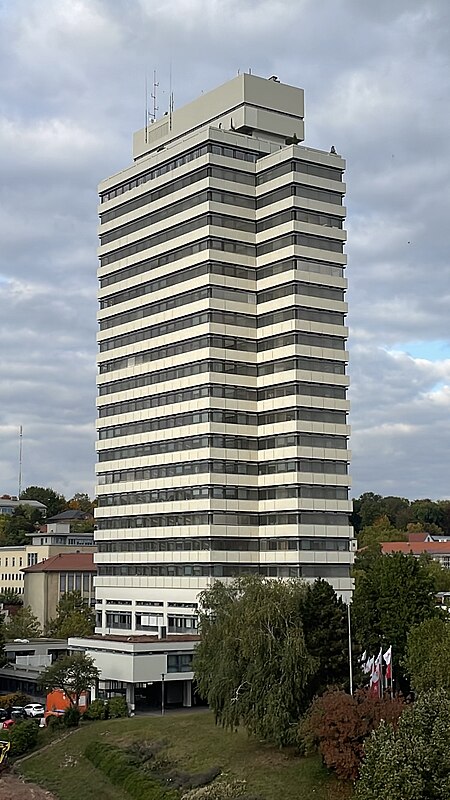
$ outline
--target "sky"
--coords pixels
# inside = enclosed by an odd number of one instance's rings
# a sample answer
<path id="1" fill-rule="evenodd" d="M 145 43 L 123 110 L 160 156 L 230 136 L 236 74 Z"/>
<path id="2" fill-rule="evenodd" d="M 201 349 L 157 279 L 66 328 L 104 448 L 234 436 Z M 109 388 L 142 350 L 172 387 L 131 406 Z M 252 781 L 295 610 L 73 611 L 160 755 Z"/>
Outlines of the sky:
<path id="1" fill-rule="evenodd" d="M 160 116 L 167 110 L 171 71 L 175 108 L 248 69 L 262 77 L 276 75 L 284 82 L 305 88 L 305 145 L 329 151 L 331 144 L 347 159 L 348 257 L 353 495 L 368 491 L 410 497 L 449 498 L 450 418 L 450 47 L 450 2 L 444 0 L 154 0 L 0 0 L 0 493 L 18 493 L 19 425 L 23 426 L 22 487 L 34 484 L 52 487 L 69 497 L 79 490 L 94 494 L 95 439 L 97 183 L 131 163 L 132 133 L 145 123 L 145 75 L 157 70 Z"/>

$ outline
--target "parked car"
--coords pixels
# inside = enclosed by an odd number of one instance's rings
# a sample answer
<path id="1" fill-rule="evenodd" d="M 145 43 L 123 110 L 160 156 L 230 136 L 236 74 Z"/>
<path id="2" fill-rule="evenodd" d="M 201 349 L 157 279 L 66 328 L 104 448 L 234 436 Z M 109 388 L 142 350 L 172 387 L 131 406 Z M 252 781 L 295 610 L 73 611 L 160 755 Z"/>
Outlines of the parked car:
<path id="1" fill-rule="evenodd" d="M 28 715 L 24 707 L 16 706 L 15 708 L 13 705 L 11 712 L 11 719 L 17 720 L 18 719 L 24 719 L 24 720 L 28 719 Z"/>
<path id="2" fill-rule="evenodd" d="M 4 720 L 1 725 L 1 728 L 4 730 L 8 730 L 15 724 L 16 720 L 12 719 L 7 719 L 9 720 Z"/>
<path id="3" fill-rule="evenodd" d="M 23 707 L 28 717 L 40 717 L 44 715 L 45 709 L 43 705 L 38 703 L 30 703 Z"/>
<path id="4" fill-rule="evenodd" d="M 1 722 L 5 721 L 8 717 L 8 713 L 5 708 L 0 708 L 0 722 Z"/>

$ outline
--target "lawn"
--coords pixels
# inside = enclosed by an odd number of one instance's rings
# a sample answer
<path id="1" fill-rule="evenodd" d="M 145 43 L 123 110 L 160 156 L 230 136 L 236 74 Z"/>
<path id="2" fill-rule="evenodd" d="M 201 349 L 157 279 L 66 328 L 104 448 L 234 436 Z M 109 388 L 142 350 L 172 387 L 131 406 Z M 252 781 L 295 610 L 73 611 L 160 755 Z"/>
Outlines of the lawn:
<path id="1" fill-rule="evenodd" d="M 313 798 L 319 800 L 339 800 L 346 795 L 329 775 L 316 757 L 299 758 L 292 753 L 279 750 L 251 739 L 242 730 L 236 733 L 226 732 L 215 726 L 212 714 L 208 712 L 169 714 L 164 717 L 143 717 L 86 724 L 65 740 L 23 762 L 19 767 L 22 775 L 55 793 L 60 800 L 126 800 L 122 791 L 112 786 L 83 756 L 87 743 L 100 738 L 115 745 L 124 745 L 136 740 L 165 741 L 168 746 L 167 753 L 179 768 L 194 773 L 216 766 L 231 776 L 245 779 L 251 792 L 256 793 L 266 800 L 301 800 Z"/>

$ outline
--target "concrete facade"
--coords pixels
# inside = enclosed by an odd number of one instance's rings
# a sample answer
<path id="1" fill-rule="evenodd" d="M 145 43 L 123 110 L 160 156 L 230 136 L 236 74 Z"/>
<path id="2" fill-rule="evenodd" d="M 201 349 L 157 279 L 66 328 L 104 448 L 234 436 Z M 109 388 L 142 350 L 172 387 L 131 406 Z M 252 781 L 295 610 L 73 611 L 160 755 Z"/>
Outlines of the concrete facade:
<path id="1" fill-rule="evenodd" d="M 255 573 L 271 577 L 326 578 L 346 600 L 352 591 L 350 572 L 355 544 L 350 524 L 347 376 L 344 229 L 344 159 L 303 145 L 303 90 L 244 74 L 134 135 L 134 165 L 100 184 L 98 440 L 97 576 L 97 632 L 151 632 L 188 633 L 195 630 L 198 593 L 215 579 L 229 580 L 236 575 Z"/>
<path id="2" fill-rule="evenodd" d="M 42 628 L 46 626 L 48 622 L 56 616 L 56 609 L 62 595 L 75 590 L 80 591 L 83 598 L 90 606 L 94 605 L 94 577 L 96 569 L 90 553 L 67 553 L 57 555 L 24 569 L 24 605 L 31 607 L 33 614 L 37 617 Z"/>

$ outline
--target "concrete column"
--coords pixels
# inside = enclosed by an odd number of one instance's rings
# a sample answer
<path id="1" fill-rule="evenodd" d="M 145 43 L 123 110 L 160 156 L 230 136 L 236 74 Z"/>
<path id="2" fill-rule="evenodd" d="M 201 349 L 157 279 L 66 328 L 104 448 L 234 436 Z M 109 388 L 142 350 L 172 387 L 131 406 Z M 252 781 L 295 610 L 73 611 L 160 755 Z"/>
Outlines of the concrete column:
<path id="1" fill-rule="evenodd" d="M 135 714 L 135 697 L 134 684 L 130 683 L 126 683 L 126 699 L 128 706 L 130 714 Z"/>
<path id="2" fill-rule="evenodd" d="M 187 680 L 183 682 L 183 706 L 191 708 L 192 704 L 192 680 Z"/>

